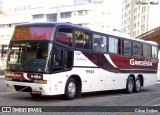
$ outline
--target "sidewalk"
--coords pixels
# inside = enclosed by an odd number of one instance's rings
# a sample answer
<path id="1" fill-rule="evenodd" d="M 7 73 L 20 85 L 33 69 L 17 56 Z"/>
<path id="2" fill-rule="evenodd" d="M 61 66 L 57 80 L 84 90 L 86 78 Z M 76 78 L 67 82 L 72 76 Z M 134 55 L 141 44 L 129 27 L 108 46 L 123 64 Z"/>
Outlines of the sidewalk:
<path id="1" fill-rule="evenodd" d="M 4 75 L 0 75 L 0 78 L 4 78 Z"/>

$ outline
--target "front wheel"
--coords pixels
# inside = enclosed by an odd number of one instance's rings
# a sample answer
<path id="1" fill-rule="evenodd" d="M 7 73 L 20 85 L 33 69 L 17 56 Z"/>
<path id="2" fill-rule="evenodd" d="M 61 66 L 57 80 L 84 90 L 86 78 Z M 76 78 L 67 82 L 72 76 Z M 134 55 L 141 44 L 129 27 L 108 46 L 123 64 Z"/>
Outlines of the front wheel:
<path id="1" fill-rule="evenodd" d="M 71 100 L 75 98 L 77 90 L 77 83 L 75 79 L 73 78 L 69 78 L 66 84 L 65 89 L 64 99 L 69 100 Z"/>
<path id="2" fill-rule="evenodd" d="M 135 91 L 136 92 L 140 92 L 142 84 L 141 86 L 141 80 L 138 76 L 135 82 L 134 92 Z"/>

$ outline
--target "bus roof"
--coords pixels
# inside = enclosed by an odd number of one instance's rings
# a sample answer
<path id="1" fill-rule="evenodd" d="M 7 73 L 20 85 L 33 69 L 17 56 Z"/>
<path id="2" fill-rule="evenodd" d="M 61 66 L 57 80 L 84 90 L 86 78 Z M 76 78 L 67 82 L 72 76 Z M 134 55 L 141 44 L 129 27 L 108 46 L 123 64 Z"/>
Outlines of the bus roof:
<path id="1" fill-rule="evenodd" d="M 39 27 L 39 26 L 43 27 L 47 26 L 48 27 L 61 26 L 69 26 L 73 27 L 78 28 L 89 30 L 91 30 L 89 28 L 85 27 L 82 26 L 78 24 L 74 24 L 69 22 L 44 22 L 40 23 L 34 23 L 20 24 L 15 27 L 22 27 L 27 26 L 25 27 L 30 27 L 34 26 L 35 27 Z"/>
<path id="2" fill-rule="evenodd" d="M 99 32 L 101 33 L 105 33 L 105 34 L 113 36 L 122 38 L 132 40 L 146 43 L 156 45 L 158 45 L 157 42 L 151 41 L 146 41 L 142 39 L 138 39 L 131 37 L 128 35 L 124 33 L 112 31 L 108 31 L 104 32 Z"/>
<path id="3" fill-rule="evenodd" d="M 135 40 L 133 41 L 138 41 L 150 44 L 157 45 L 158 45 L 156 42 L 152 41 L 146 41 L 141 39 L 137 39 L 133 38 L 126 34 L 118 32 L 110 31 L 105 31 L 101 32 L 103 31 L 91 30 L 90 28 L 84 27 L 78 24 L 74 24 L 69 22 L 43 22 L 41 23 L 34 23 L 22 24 L 15 26 L 18 27 L 25 27 L 23 26 L 29 27 L 33 27 L 31 26 L 37 27 L 41 26 L 42 27 L 47 27 L 45 26 L 49 27 L 62 26 L 70 26 L 75 28 L 82 29 L 93 32 L 96 32 L 101 34 L 105 34 L 113 36 L 122 38 L 126 39 Z"/>

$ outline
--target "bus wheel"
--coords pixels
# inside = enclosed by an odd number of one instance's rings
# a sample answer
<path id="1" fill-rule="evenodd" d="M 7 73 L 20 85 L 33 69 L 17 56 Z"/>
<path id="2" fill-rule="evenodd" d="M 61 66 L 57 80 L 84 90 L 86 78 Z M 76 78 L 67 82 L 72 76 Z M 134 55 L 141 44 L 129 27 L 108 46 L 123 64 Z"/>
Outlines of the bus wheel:
<path id="1" fill-rule="evenodd" d="M 134 81 L 132 77 L 129 77 L 127 80 L 127 82 L 125 92 L 129 94 L 133 92 L 134 86 Z"/>
<path id="2" fill-rule="evenodd" d="M 35 98 L 41 97 L 41 94 L 34 94 L 30 93 L 31 96 Z"/>
<path id="3" fill-rule="evenodd" d="M 71 100 L 75 98 L 77 90 L 77 84 L 75 79 L 73 78 L 69 78 L 67 82 L 65 87 L 65 91 L 64 98 L 67 100 Z"/>
<path id="4" fill-rule="evenodd" d="M 134 89 L 135 92 L 140 92 L 141 88 L 141 80 L 138 76 L 135 82 Z"/>

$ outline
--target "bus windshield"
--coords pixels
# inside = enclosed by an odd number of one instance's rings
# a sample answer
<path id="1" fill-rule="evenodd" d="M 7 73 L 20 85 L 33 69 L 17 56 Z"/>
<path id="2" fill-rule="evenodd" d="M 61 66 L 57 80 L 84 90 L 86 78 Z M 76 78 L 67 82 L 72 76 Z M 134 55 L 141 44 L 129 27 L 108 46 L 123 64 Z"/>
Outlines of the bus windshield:
<path id="1" fill-rule="evenodd" d="M 49 68 L 48 66 L 49 60 L 49 55 L 51 51 L 52 45 L 51 43 L 45 42 L 11 42 L 9 47 L 8 56 L 7 66 L 6 69 L 14 71 L 18 71 L 35 72 L 49 72 Z"/>
<path id="2" fill-rule="evenodd" d="M 16 27 L 14 33 L 12 37 L 12 40 L 52 40 L 53 37 L 52 36 L 54 31 L 54 27 Z"/>

